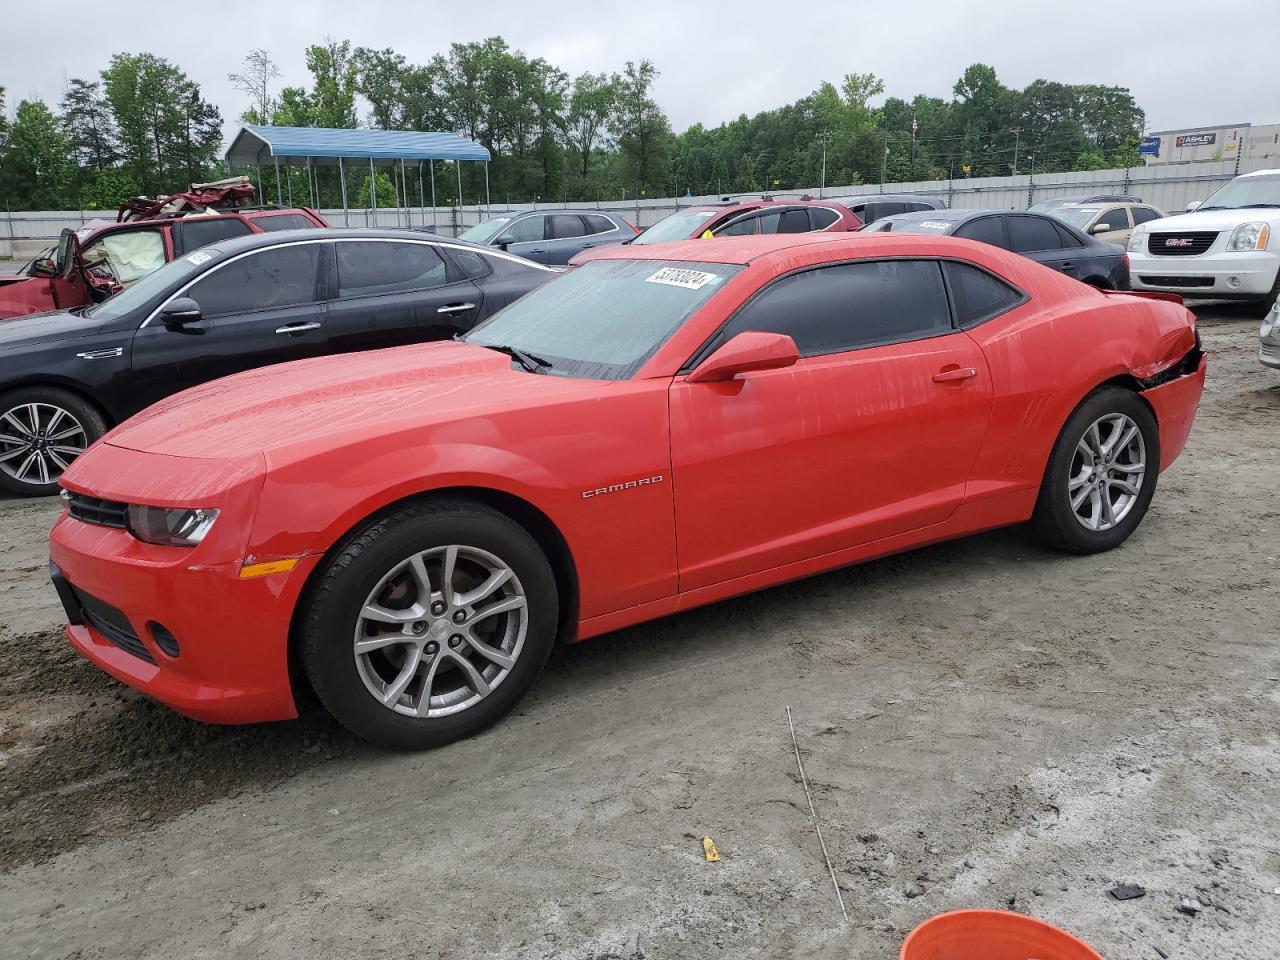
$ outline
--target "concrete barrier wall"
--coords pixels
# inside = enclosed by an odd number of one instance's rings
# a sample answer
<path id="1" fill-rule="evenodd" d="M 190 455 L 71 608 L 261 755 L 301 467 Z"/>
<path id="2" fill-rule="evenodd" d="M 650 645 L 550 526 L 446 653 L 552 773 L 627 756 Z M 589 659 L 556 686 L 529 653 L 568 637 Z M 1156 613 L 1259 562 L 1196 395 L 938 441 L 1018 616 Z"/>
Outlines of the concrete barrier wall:
<path id="1" fill-rule="evenodd" d="M 1037 200 L 1082 193 L 1131 193 L 1170 213 L 1181 212 L 1190 201 L 1203 199 L 1236 175 L 1267 167 L 1269 160 L 1240 160 L 1156 165 L 1132 168 L 875 185 L 828 186 L 821 192 L 817 186 L 779 192 L 779 196 L 803 195 L 837 197 L 885 193 L 915 193 L 939 197 L 952 207 L 971 209 L 1024 209 Z M 682 206 L 717 200 L 719 195 L 691 197 L 554 204 L 467 205 L 462 207 L 408 208 L 375 211 L 327 209 L 320 212 L 334 226 L 424 229 L 451 236 L 493 214 L 547 208 L 599 209 L 618 213 L 643 230 Z M 39 211 L 0 214 L 0 256 L 26 259 L 52 246 L 63 229 L 81 227 L 104 214 L 93 211 Z"/>

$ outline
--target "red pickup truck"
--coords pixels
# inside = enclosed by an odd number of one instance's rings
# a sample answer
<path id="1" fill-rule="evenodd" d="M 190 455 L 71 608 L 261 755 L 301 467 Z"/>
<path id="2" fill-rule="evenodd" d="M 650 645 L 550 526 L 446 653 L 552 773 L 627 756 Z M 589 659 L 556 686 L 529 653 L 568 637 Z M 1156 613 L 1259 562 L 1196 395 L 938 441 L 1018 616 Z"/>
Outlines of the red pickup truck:
<path id="1" fill-rule="evenodd" d="M 115 221 L 93 220 L 76 230 L 64 230 L 56 247 L 11 274 L 0 274 L 0 320 L 44 311 L 68 309 L 100 301 L 165 264 L 209 243 L 256 232 L 328 226 L 313 209 L 250 205 L 255 191 L 244 177 L 208 184 L 193 184 L 189 191 L 156 199 L 138 198 L 121 205 Z"/>

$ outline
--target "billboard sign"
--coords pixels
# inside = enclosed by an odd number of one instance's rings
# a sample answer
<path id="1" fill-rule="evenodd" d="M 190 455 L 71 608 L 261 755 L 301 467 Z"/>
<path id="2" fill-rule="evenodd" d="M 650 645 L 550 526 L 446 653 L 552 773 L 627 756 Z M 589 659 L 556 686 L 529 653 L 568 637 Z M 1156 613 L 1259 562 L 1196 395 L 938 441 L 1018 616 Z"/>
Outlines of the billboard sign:
<path id="1" fill-rule="evenodd" d="M 1158 136 L 1149 136 L 1142 139 L 1138 147 L 1138 152 L 1139 156 L 1145 156 L 1158 157 L 1160 152 L 1161 138 Z"/>
<path id="2" fill-rule="evenodd" d="M 1183 147 L 1195 147 L 1212 145 L 1216 143 L 1216 132 L 1212 133 L 1204 133 L 1180 135 L 1176 137 L 1176 146 L 1180 148 Z"/>

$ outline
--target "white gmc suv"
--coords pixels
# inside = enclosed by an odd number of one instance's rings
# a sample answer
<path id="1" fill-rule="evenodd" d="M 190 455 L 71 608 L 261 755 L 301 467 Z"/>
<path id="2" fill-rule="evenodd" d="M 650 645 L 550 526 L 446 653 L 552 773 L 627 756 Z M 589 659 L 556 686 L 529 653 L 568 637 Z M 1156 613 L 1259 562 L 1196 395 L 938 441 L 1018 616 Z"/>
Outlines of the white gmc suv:
<path id="1" fill-rule="evenodd" d="M 1201 203 L 1189 205 L 1187 213 L 1156 220 L 1134 228 L 1128 244 L 1132 289 L 1174 292 L 1187 297 L 1256 301 L 1266 314 L 1280 293 L 1280 169 L 1271 169 L 1238 176 Z"/>

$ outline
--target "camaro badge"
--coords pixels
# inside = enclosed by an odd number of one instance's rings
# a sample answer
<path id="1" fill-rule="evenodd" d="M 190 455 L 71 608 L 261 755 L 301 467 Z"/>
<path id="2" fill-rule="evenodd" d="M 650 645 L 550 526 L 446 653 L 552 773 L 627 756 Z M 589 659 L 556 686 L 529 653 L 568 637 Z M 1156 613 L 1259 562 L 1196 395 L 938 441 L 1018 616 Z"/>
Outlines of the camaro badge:
<path id="1" fill-rule="evenodd" d="M 581 492 L 581 497 L 585 499 L 649 485 L 657 484 L 664 481 L 664 475 L 652 476 L 611 485 Z"/>

